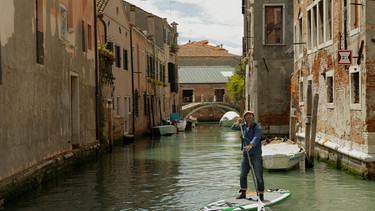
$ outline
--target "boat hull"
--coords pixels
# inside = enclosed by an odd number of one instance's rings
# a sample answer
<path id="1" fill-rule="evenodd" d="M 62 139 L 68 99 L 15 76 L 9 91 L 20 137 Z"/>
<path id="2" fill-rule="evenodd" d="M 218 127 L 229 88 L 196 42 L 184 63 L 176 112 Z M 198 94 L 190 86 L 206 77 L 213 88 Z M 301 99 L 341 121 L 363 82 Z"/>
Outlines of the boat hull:
<path id="1" fill-rule="evenodd" d="M 181 121 L 180 119 L 178 123 L 177 124 L 178 130 L 181 131 L 185 131 L 187 124 L 187 120 L 183 119 Z"/>
<path id="2" fill-rule="evenodd" d="M 177 133 L 177 129 L 176 126 L 172 125 L 163 125 L 159 126 L 156 126 L 152 128 L 152 131 L 154 135 L 164 136 L 168 135 L 172 135 Z"/>
<path id="3" fill-rule="evenodd" d="M 221 118 L 219 122 L 219 125 L 222 127 L 228 127 L 232 126 L 232 125 L 236 120 L 237 122 L 237 120 L 239 116 L 240 115 L 235 112 L 231 111 L 227 112 L 221 117 Z"/>
<path id="4" fill-rule="evenodd" d="M 303 149 L 298 147 L 296 144 L 291 144 L 283 142 L 284 143 L 271 144 L 265 145 L 262 149 L 263 153 L 262 157 L 263 161 L 263 166 L 265 169 L 272 170 L 288 170 L 295 167 L 299 164 L 299 161 L 303 158 L 304 154 L 305 153 Z"/>

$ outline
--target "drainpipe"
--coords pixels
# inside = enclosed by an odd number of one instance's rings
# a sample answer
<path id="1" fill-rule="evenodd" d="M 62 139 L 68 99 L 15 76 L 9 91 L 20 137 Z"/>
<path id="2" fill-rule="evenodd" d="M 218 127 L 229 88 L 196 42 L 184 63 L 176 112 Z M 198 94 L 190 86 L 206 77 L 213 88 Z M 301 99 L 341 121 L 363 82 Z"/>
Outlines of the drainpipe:
<path id="1" fill-rule="evenodd" d="M 135 102 L 134 95 L 135 97 L 134 90 L 134 72 L 133 55 L 133 39 L 132 35 L 133 31 L 133 25 L 131 22 L 130 27 L 130 48 L 131 64 L 131 68 L 132 76 L 131 74 L 132 80 L 132 85 L 131 83 L 132 91 L 132 105 L 133 109 L 132 116 L 132 135 L 134 135 L 135 131 L 135 112 L 134 114 L 135 108 Z"/>
<path id="2" fill-rule="evenodd" d="M 96 88 L 95 88 L 96 108 L 96 113 L 95 117 L 96 125 L 96 140 L 99 140 L 100 136 L 99 131 L 99 123 L 100 125 L 99 119 L 100 111 L 99 113 L 100 108 L 99 92 L 99 69 L 98 60 L 99 62 L 98 55 L 99 57 L 98 52 L 97 48 L 98 48 L 97 42 L 98 38 L 97 31 L 97 13 L 96 0 L 93 0 L 94 11 L 94 35 L 95 43 L 94 41 L 95 55 L 95 84 Z"/>
<path id="3" fill-rule="evenodd" d="M 344 0 L 344 48 L 346 51 L 347 47 L 347 0 Z"/>
<path id="4" fill-rule="evenodd" d="M 103 14 L 99 14 L 98 16 L 100 20 L 102 23 L 104 30 L 104 43 L 107 43 L 107 27 L 105 21 L 103 19 Z"/>

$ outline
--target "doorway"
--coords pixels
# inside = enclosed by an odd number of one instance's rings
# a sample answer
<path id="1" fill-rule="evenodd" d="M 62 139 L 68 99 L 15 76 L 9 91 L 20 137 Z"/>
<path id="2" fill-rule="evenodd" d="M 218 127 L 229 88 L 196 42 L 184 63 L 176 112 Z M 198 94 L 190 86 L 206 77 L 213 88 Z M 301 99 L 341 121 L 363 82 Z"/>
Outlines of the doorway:
<path id="1" fill-rule="evenodd" d="M 73 147 L 73 148 L 78 147 L 79 147 L 79 133 L 80 129 L 79 122 L 79 80 L 77 75 L 71 75 L 71 81 L 70 100 L 71 103 L 70 108 L 70 112 L 71 132 L 71 143 Z"/>
<path id="2" fill-rule="evenodd" d="M 124 100 L 124 107 L 125 105 L 124 114 L 124 135 L 128 135 L 129 133 L 129 127 L 130 121 L 129 121 L 130 105 L 130 97 L 125 97 Z"/>

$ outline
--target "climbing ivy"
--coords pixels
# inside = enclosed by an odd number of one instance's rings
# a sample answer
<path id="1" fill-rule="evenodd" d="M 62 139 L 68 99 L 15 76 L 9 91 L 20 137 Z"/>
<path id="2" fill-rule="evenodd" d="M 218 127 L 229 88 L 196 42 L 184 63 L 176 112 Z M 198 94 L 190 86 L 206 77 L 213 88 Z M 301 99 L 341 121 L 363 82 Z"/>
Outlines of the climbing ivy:
<path id="1" fill-rule="evenodd" d="M 239 103 L 240 102 L 243 100 L 245 94 L 244 90 L 245 86 L 245 77 L 244 70 L 242 70 L 241 66 L 236 66 L 234 75 L 230 77 L 228 82 L 227 84 L 227 88 L 231 97 L 232 101 Z"/>

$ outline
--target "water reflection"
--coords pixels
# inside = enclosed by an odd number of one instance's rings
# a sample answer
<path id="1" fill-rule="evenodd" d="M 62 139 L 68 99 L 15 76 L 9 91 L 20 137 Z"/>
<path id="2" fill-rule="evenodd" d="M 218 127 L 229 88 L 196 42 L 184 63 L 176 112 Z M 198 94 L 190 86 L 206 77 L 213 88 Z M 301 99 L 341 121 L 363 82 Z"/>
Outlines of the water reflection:
<path id="1" fill-rule="evenodd" d="M 197 130 L 182 132 L 173 136 L 149 137 L 137 140 L 132 144 L 116 147 L 111 154 L 104 155 L 96 161 L 83 166 L 60 179 L 43 185 L 37 189 L 26 194 L 1 208 L 0 210 L 163 210 L 198 210 L 202 205 L 219 199 L 237 195 L 239 182 L 239 168 L 241 156 L 240 148 L 239 133 L 226 128 L 221 128 L 216 124 L 199 124 Z M 304 171 L 297 169 L 286 172 L 269 172 L 265 171 L 264 175 L 266 188 L 284 188 L 292 190 L 292 196 L 285 201 L 272 207 L 272 211 L 279 210 L 351 210 L 354 202 L 355 209 L 368 210 L 375 206 L 374 182 L 360 180 L 344 172 L 334 169 L 323 163 L 316 163 L 315 168 Z"/>

